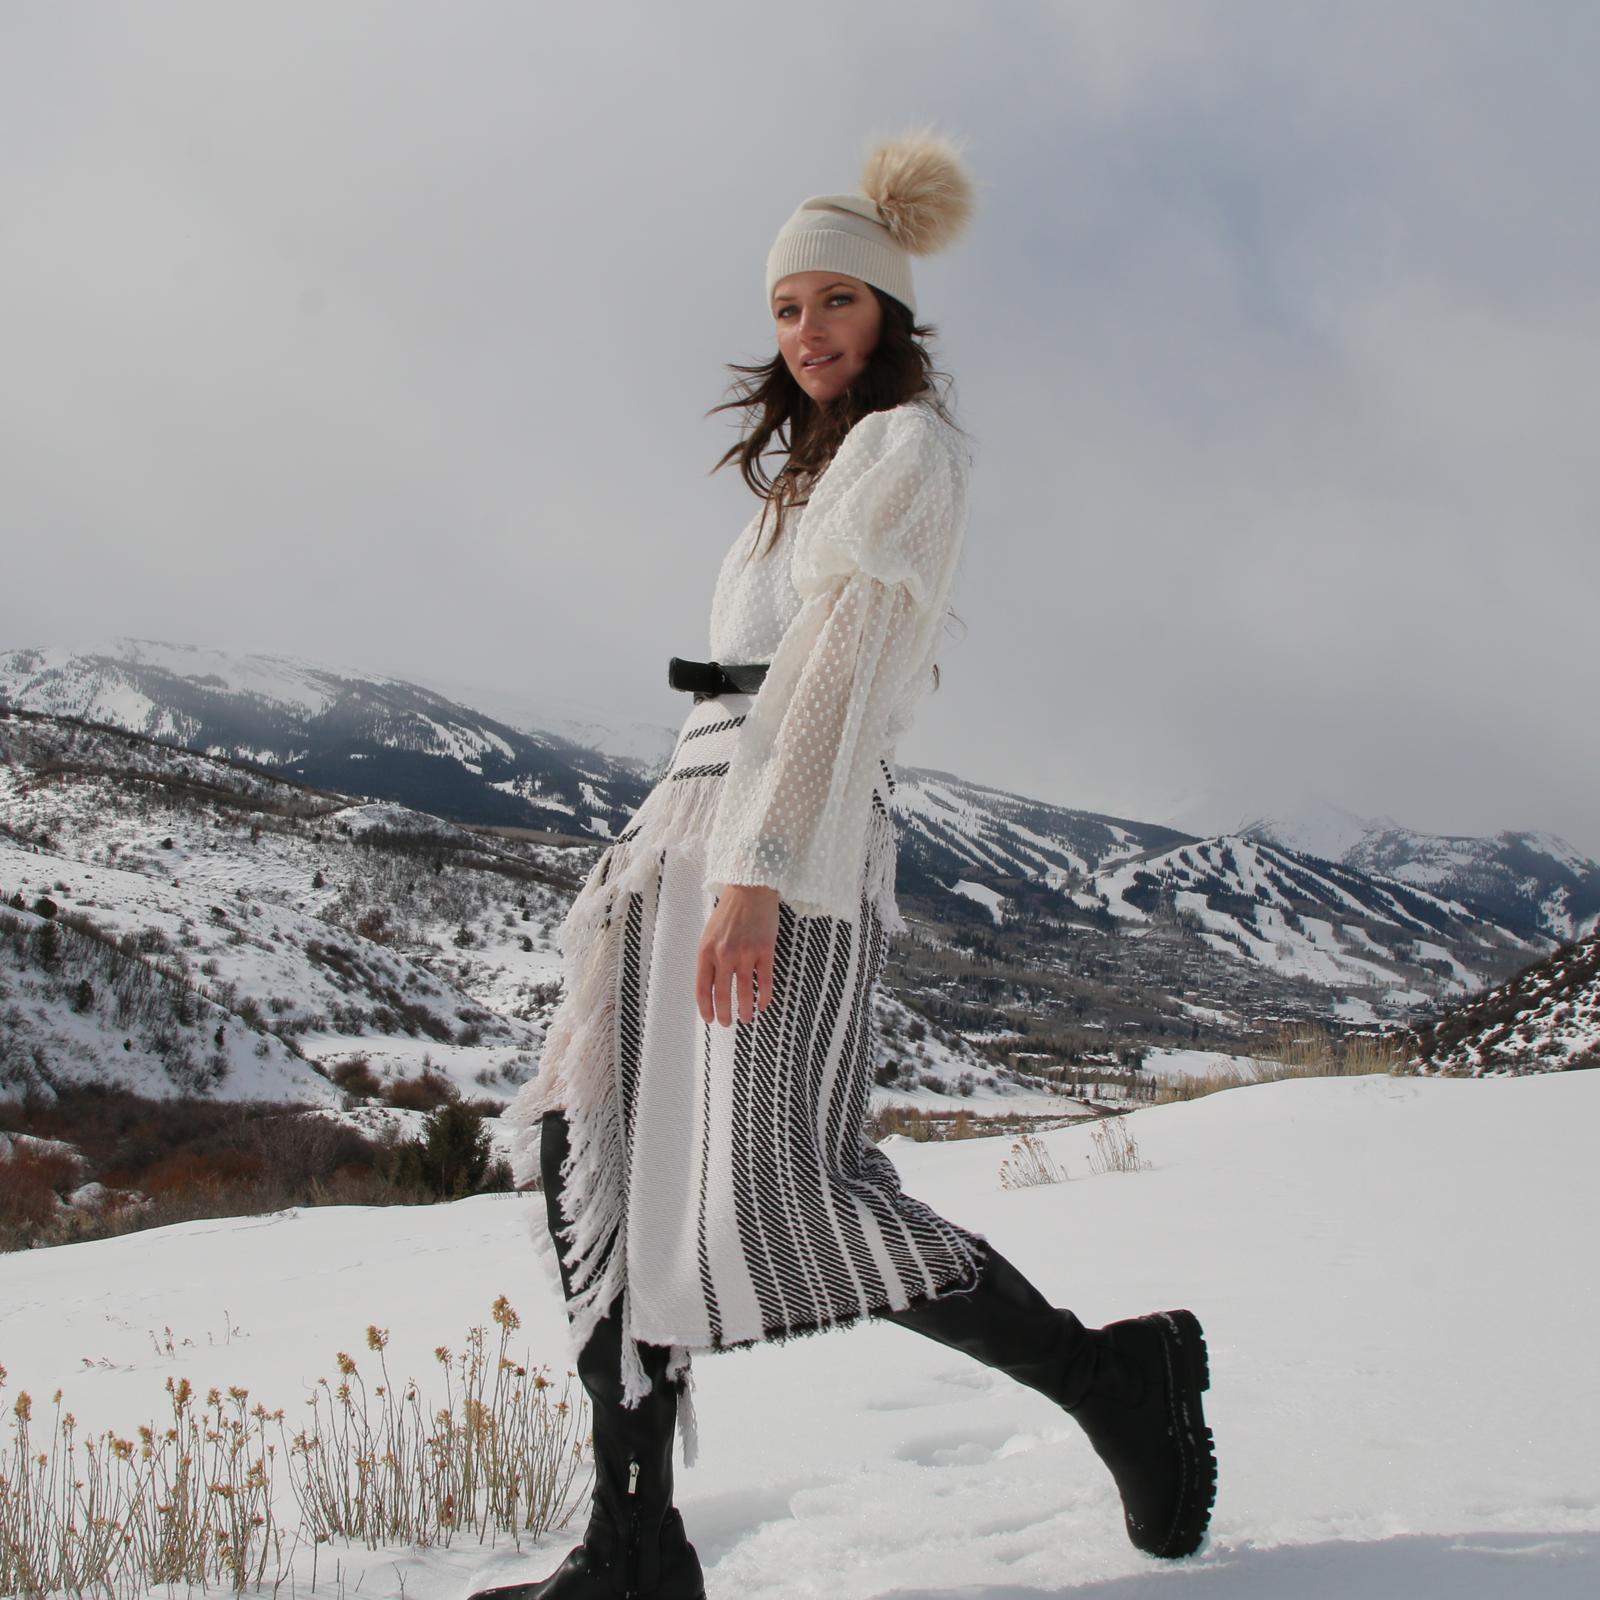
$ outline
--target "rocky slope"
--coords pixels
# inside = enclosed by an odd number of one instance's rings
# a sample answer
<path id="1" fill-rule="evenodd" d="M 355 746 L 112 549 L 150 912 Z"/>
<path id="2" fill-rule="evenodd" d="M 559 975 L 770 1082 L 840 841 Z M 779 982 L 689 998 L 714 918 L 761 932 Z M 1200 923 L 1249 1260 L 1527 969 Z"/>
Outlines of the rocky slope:
<path id="1" fill-rule="evenodd" d="M 1600 1067 L 1600 935 L 1562 948 L 1479 997 L 1416 1030 L 1416 1060 L 1424 1072 L 1453 1076 L 1516 1074 Z"/>

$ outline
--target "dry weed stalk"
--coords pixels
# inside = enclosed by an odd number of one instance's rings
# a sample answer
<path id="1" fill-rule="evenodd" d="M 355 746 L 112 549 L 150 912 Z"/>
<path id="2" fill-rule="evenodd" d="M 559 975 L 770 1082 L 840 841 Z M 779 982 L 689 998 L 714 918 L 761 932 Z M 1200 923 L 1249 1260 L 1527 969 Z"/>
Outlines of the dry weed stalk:
<path id="1" fill-rule="evenodd" d="M 388 1331 L 369 1326 L 366 1345 L 377 1354 L 383 1381 L 369 1393 L 353 1358 L 339 1353 L 341 1383 L 335 1388 L 323 1379 L 309 1402 L 310 1422 L 291 1442 L 297 1468 L 293 1480 L 307 1530 L 319 1542 L 338 1537 L 375 1547 L 397 1543 L 449 1545 L 457 1533 L 468 1532 L 482 1542 L 499 1532 L 519 1540 L 565 1523 L 581 1493 L 585 1438 L 581 1404 L 573 1405 L 570 1376 L 557 1396 L 546 1372 L 517 1365 L 506 1353 L 520 1320 L 503 1295 L 494 1303 L 493 1318 L 500 1329 L 498 1352 L 491 1356 L 484 1327 L 473 1328 L 459 1357 L 440 1346 L 434 1353 L 445 1373 L 447 1405 L 429 1414 L 413 1381 L 396 1388 L 385 1366 Z"/>
<path id="2" fill-rule="evenodd" d="M 109 1433 L 80 1441 L 74 1415 L 62 1412 L 58 1390 L 49 1448 L 38 1448 L 31 1439 L 32 1397 L 21 1392 L 12 1408 L 12 1438 L 0 1453 L 0 1594 L 29 1596 L 127 1593 L 132 1586 L 181 1583 L 206 1588 L 213 1580 L 237 1591 L 262 1581 L 269 1563 L 281 1560 L 283 1537 L 272 1510 L 271 1467 L 277 1451 L 266 1435 L 283 1415 L 248 1406 L 247 1390 L 211 1391 L 199 1410 L 188 1380 L 167 1380 L 173 1421 L 163 1432 L 143 1426 L 137 1444 Z"/>
<path id="3" fill-rule="evenodd" d="M 1088 1159 L 1093 1172 L 1099 1174 L 1148 1170 L 1152 1163 L 1140 1157 L 1134 1136 L 1125 1115 L 1101 1121 L 1092 1131 L 1093 1149 Z"/>
<path id="4" fill-rule="evenodd" d="M 491 1543 L 498 1535 L 537 1535 L 568 1520 L 586 1488 L 586 1405 L 569 1378 L 559 1392 L 544 1370 L 516 1364 L 506 1352 L 521 1319 L 502 1295 L 492 1310 L 501 1337 L 493 1355 L 483 1325 L 470 1330 L 461 1356 L 435 1351 L 445 1371 L 446 1404 L 430 1412 L 413 1382 L 396 1387 L 383 1366 L 388 1331 L 368 1328 L 368 1347 L 377 1353 L 384 1380 L 368 1394 L 353 1359 L 341 1353 L 338 1388 L 320 1381 L 306 1426 L 285 1442 L 284 1413 L 250 1405 L 246 1389 L 211 1390 L 200 1409 L 187 1379 L 168 1380 L 171 1426 L 139 1428 L 137 1442 L 107 1434 L 82 1439 L 58 1392 L 49 1443 L 32 1438 L 33 1401 L 22 1392 L 11 1407 L 11 1437 L 0 1449 L 0 1596 L 123 1595 L 157 1585 L 242 1589 L 285 1581 L 285 1533 L 274 1512 L 274 1495 L 293 1494 L 302 1518 L 291 1547 L 339 1538 L 368 1544 L 449 1544 L 458 1533 Z M 274 1476 L 275 1467 L 287 1468 L 288 1490 Z"/>
<path id="5" fill-rule="evenodd" d="M 1002 1163 L 1000 1169 L 1001 1188 L 1012 1189 L 1065 1182 L 1069 1177 L 1064 1168 L 1058 1166 L 1041 1140 L 1025 1132 L 1018 1141 L 1011 1146 L 1011 1153 Z"/>

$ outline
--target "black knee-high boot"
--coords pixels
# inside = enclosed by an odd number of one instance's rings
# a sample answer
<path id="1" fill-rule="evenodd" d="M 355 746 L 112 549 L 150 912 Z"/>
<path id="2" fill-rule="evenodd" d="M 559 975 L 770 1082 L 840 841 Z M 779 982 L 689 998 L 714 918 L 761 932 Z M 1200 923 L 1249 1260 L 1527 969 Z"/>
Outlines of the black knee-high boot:
<path id="1" fill-rule="evenodd" d="M 592 1406 L 596 1479 L 590 1520 L 582 1542 L 554 1574 L 541 1582 L 480 1591 L 472 1600 L 610 1600 L 637 1595 L 642 1600 L 704 1600 L 704 1584 L 698 1559 L 673 1503 L 672 1449 L 678 1399 L 678 1386 L 667 1377 L 671 1351 L 663 1346 L 637 1345 L 638 1354 L 651 1383 L 650 1393 L 635 1408 L 624 1405 L 621 1375 L 622 1327 L 615 1305 L 580 1352 L 577 1369 Z M 546 1114 L 541 1131 L 541 1163 L 548 1218 L 557 1249 L 564 1289 L 570 1294 L 569 1266 L 562 1244 L 561 1171 L 569 1150 L 566 1117 L 557 1112 Z"/>
<path id="2" fill-rule="evenodd" d="M 1205 1341 L 1198 1321 L 1187 1311 L 1160 1313 L 1089 1330 L 1070 1312 L 1054 1308 L 1014 1266 L 986 1245 L 983 1269 L 976 1287 L 888 1315 L 890 1320 L 968 1354 L 1046 1395 L 1074 1416 L 1113 1475 L 1122 1498 L 1128 1535 L 1138 1549 L 1170 1559 L 1192 1554 L 1203 1540 L 1215 1492 L 1216 1469 L 1210 1430 L 1205 1424 L 1200 1396 L 1209 1384 Z"/>

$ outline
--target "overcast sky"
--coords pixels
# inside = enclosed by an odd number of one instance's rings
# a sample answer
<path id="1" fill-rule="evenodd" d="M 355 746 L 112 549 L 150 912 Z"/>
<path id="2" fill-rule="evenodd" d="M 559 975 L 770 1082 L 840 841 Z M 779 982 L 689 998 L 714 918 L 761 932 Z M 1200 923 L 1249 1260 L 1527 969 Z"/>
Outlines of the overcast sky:
<path id="1" fill-rule="evenodd" d="M 676 720 L 683 707 L 661 684 L 669 654 L 702 655 L 715 566 L 749 509 L 736 479 L 707 477 L 728 423 L 705 419 L 730 361 L 770 351 L 761 268 L 774 231 L 805 195 L 850 188 L 870 137 L 927 122 L 966 137 L 982 208 L 969 244 L 917 271 L 977 454 L 973 522 L 957 607 L 967 627 L 902 757 L 1068 804 L 1219 826 L 1321 799 L 1437 832 L 1547 827 L 1600 856 L 1600 476 L 1600 8 L 1583 0 L 913 0 L 261 3 L 5 1 L 0 23 L 0 648 L 135 636 L 266 651 Z"/>

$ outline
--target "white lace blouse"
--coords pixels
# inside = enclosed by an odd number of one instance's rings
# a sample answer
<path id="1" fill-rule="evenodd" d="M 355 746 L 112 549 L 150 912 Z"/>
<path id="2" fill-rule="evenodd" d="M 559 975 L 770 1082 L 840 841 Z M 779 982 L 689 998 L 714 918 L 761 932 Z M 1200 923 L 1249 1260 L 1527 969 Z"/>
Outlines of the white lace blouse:
<path id="1" fill-rule="evenodd" d="M 863 417 L 847 436 L 801 512 L 790 517 L 781 540 L 763 555 L 756 548 L 766 537 L 757 516 L 736 541 L 721 570 L 712 609 L 711 658 L 729 664 L 771 662 L 768 677 L 753 701 L 724 785 L 710 843 L 706 881 L 714 893 L 730 883 L 774 887 L 800 914 L 857 918 L 873 789 L 930 678 L 966 525 L 967 452 L 961 435 L 922 402 Z"/>

